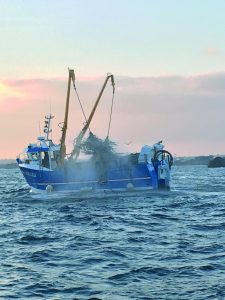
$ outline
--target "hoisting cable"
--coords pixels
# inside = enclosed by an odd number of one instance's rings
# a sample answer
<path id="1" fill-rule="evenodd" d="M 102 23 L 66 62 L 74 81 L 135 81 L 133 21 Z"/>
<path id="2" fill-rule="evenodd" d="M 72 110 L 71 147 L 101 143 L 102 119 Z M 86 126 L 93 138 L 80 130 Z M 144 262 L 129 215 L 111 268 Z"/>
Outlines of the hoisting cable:
<path id="1" fill-rule="evenodd" d="M 77 96 L 81 109 L 86 123 L 87 125 L 87 118 L 82 105 L 79 95 L 76 88 L 75 82 L 73 82 L 73 86 Z M 88 127 L 90 133 L 90 128 L 88 125 Z"/>
<path id="2" fill-rule="evenodd" d="M 109 138 L 110 129 L 111 125 L 112 114 L 114 101 L 115 90 L 113 89 L 112 101 L 111 104 L 110 115 L 108 129 L 107 134 L 107 138 Z"/>

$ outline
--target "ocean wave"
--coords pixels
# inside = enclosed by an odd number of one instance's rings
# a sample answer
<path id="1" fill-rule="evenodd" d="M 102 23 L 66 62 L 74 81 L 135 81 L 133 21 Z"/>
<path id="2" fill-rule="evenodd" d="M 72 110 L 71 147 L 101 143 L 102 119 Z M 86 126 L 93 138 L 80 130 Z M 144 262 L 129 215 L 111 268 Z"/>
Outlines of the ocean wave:
<path id="1" fill-rule="evenodd" d="M 225 239 L 224 234 L 225 224 L 224 220 L 225 210 L 225 179 L 221 170 L 208 170 L 205 166 L 197 167 L 174 167 L 172 177 L 172 190 L 168 192 L 155 192 L 135 194 L 129 196 L 121 195 L 82 197 L 69 193 L 32 193 L 19 172 L 11 172 L 11 170 L 2 170 L 0 176 L 0 242 L 1 246 L 0 295 L 3 299 L 99 299 L 103 300 L 126 299 L 163 299 L 167 300 L 182 299 L 223 299 L 225 295 Z"/>

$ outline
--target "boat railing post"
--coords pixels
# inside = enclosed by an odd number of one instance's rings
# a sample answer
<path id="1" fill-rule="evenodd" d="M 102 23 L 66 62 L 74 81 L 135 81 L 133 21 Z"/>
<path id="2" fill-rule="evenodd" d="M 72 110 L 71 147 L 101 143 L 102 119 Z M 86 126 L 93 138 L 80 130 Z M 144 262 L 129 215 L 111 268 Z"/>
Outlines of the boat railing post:
<path id="1" fill-rule="evenodd" d="M 51 156 L 52 152 L 49 150 L 48 154 L 49 156 L 49 167 L 52 171 L 52 161 Z"/>

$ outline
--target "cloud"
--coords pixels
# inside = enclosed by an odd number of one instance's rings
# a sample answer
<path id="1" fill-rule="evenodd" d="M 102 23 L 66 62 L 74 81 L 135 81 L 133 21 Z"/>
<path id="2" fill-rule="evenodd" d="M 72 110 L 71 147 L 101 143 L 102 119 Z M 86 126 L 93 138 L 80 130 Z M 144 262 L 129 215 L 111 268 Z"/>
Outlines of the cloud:
<path id="1" fill-rule="evenodd" d="M 12 86 L 6 82 L 0 82 L 0 110 L 5 111 L 10 111 L 11 108 L 15 108 L 16 106 L 16 101 L 17 99 L 21 101 L 21 103 L 24 96 L 24 93 L 18 89 L 13 86 Z"/>
<path id="2" fill-rule="evenodd" d="M 225 73 L 215 73 L 188 77 L 176 76 L 146 77 L 127 77 L 115 76 L 116 84 L 116 90 L 111 129 L 111 138 L 117 142 L 121 150 L 139 151 L 142 144 L 151 144 L 158 140 L 163 139 L 169 150 L 178 155 L 186 155 L 220 153 L 225 153 L 224 133 L 225 89 Z M 36 137 L 39 133 L 39 120 L 42 128 L 44 115 L 50 111 L 50 102 L 52 112 L 55 116 L 54 121 L 54 138 L 57 143 L 61 134 L 57 124 L 63 120 L 67 85 L 67 78 L 48 80 L 39 79 L 35 80 L 16 80 L 0 82 L 0 117 L 1 127 L 0 132 L 2 143 L 0 157 L 14 157 L 30 142 L 34 142 Z M 76 85 L 87 116 L 89 114 L 105 78 L 78 78 Z M 112 93 L 112 89 L 109 84 L 104 93 L 90 128 L 99 136 L 104 137 L 107 132 Z M 75 93 L 71 91 L 69 126 L 67 138 L 68 152 L 71 148 L 73 139 L 79 132 L 84 121 Z M 125 144 L 131 141 L 129 145 Z"/>
<path id="3" fill-rule="evenodd" d="M 206 56 L 210 57 L 214 57 L 219 55 L 220 53 L 219 49 L 215 47 L 208 47 L 204 49 L 203 52 Z"/>

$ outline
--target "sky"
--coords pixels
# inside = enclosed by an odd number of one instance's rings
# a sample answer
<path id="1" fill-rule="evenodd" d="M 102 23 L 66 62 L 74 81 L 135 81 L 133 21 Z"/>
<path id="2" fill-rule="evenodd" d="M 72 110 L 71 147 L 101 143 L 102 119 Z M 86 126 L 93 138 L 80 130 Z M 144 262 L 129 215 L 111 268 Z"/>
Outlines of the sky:
<path id="1" fill-rule="evenodd" d="M 53 121 L 53 138 L 58 144 L 61 133 L 57 124 L 63 121 L 67 84 L 68 67 L 75 69 L 77 87 L 87 115 L 91 109 L 108 72 L 115 74 L 116 90 L 110 138 L 116 141 L 121 151 L 139 151 L 142 145 L 151 144 L 162 139 L 167 149 L 177 156 L 219 154 L 225 154 L 225 0 L 116 0 L 112 1 L 100 0 L 24 0 L 0 1 L 0 135 L 1 141 L 0 158 L 15 158 L 28 144 L 35 141 L 43 124 L 43 118 L 50 110 L 55 117 Z M 109 84 L 104 94 L 90 128 L 103 139 L 106 135 L 111 101 L 111 88 Z M 72 147 L 73 138 L 78 134 L 84 121 L 79 105 L 74 93 L 72 93 L 67 140 L 68 150 Z"/>

